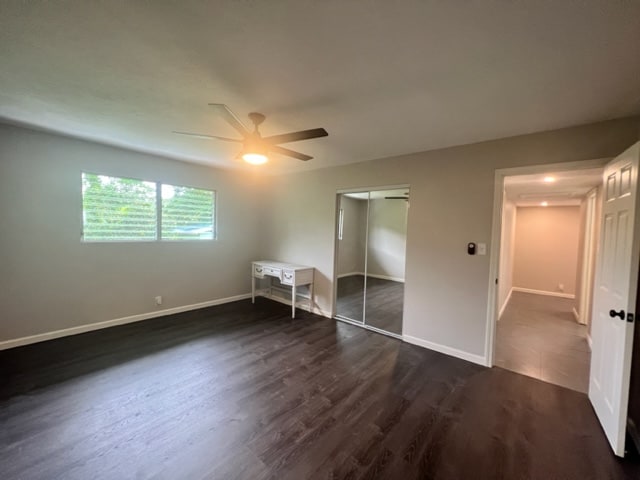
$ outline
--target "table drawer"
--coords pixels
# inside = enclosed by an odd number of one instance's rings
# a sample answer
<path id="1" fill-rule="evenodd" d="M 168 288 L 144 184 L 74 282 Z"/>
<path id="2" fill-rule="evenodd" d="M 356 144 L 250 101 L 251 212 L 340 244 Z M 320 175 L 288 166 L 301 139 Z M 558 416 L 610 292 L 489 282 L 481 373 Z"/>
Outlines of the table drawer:
<path id="1" fill-rule="evenodd" d="M 287 285 L 292 285 L 294 284 L 295 276 L 295 272 L 293 271 L 287 270 L 283 270 L 281 279 L 281 283 Z"/>
<path id="2" fill-rule="evenodd" d="M 263 268 L 265 276 L 266 275 L 274 276 L 276 277 L 280 277 L 281 273 L 281 269 L 268 266 L 264 266 Z"/>
<path id="3" fill-rule="evenodd" d="M 254 264 L 253 267 L 253 273 L 252 271 L 253 276 L 258 277 L 263 277 L 264 275 L 264 268 L 262 265 L 258 265 Z"/>

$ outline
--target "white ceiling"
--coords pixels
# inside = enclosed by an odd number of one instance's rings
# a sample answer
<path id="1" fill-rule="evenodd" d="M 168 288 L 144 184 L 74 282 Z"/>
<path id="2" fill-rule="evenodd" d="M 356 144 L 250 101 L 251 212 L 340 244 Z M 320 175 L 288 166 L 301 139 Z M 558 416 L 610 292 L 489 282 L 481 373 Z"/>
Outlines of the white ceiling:
<path id="1" fill-rule="evenodd" d="M 286 145 L 317 158 L 307 163 L 278 156 L 264 167 L 268 171 L 324 167 L 627 116 L 640 113 L 640 3 L 604 0 L 494 2 L 390 0 L 352 1 L 337 0 L 203 1 L 150 2 L 129 0 L 49 2 L 6 0 L 0 2 L 0 119 L 186 160 L 221 166 L 238 166 L 236 145 L 172 135 L 172 129 L 231 136 L 236 133 L 207 107 L 208 103 L 227 103 L 243 120 L 250 111 L 259 111 L 269 116 L 261 131 L 266 135 L 317 127 L 327 128 L 330 137 Z"/>
<path id="2" fill-rule="evenodd" d="M 603 168 L 594 168 L 579 170 L 558 172 L 552 171 L 541 174 L 511 176 L 505 178 L 505 195 L 507 199 L 522 207 L 531 206 L 541 206 L 541 202 L 547 202 L 548 206 L 564 206 L 579 205 L 587 193 L 602 183 Z M 550 182 L 544 179 L 554 179 Z"/>

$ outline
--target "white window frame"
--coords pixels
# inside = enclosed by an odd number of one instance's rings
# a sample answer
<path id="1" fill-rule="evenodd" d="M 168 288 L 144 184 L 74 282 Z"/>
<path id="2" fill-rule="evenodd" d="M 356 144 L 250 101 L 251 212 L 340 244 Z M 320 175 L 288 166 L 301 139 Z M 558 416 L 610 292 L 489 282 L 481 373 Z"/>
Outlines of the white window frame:
<path id="1" fill-rule="evenodd" d="M 137 180 L 143 182 L 154 183 L 156 188 L 156 238 L 136 240 L 128 239 L 110 239 L 88 240 L 84 239 L 85 216 L 84 199 L 82 188 L 80 190 L 80 202 L 81 206 L 80 211 L 81 216 L 80 221 L 81 226 L 80 239 L 81 243 L 91 244 L 112 243 L 133 243 L 137 244 L 146 243 L 171 243 L 175 242 L 182 243 L 191 243 L 212 242 L 218 240 L 218 191 L 211 188 L 179 184 L 174 184 L 158 181 L 140 179 L 135 177 L 121 176 L 82 170 L 81 173 L 81 186 L 82 184 L 82 175 L 87 174 L 104 176 L 119 179 Z M 174 187 L 190 188 L 207 191 L 212 193 L 212 207 L 213 211 L 212 226 L 213 231 L 212 238 L 170 239 L 162 239 L 162 186 L 167 185 Z"/>

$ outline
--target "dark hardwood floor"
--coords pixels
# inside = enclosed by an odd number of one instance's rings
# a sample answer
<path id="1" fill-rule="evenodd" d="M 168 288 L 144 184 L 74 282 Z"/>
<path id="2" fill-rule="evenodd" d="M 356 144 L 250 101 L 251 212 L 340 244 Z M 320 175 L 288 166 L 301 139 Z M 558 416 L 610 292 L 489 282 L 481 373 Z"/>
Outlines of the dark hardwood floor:
<path id="1" fill-rule="evenodd" d="M 404 283 L 369 276 L 367 279 L 365 324 L 399 335 L 402 335 L 402 323 L 404 292 Z M 363 307 L 364 275 L 352 275 L 347 277 L 338 278 L 337 305 L 337 313 L 353 320 L 362 321 L 363 315 Z"/>
<path id="2" fill-rule="evenodd" d="M 299 318 L 291 320 L 289 307 L 260 298 L 253 304 L 243 301 L 0 352 L 0 478 L 5 479 L 349 479 L 605 479 L 640 478 L 640 465 L 634 461 L 614 458 L 585 395 L 498 368 L 487 369 L 362 329 L 299 311 Z"/>
<path id="3" fill-rule="evenodd" d="M 341 316 L 362 323 L 364 316 L 364 275 L 350 275 L 337 279 L 336 313 Z"/>

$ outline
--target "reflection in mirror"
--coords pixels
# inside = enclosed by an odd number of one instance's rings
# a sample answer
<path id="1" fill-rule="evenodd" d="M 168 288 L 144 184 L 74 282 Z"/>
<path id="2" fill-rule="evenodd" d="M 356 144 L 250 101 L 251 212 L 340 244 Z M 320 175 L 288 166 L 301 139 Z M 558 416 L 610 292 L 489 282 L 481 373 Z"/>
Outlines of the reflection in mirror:
<path id="1" fill-rule="evenodd" d="M 336 312 L 337 316 L 361 323 L 364 321 L 364 303 L 366 247 L 368 200 L 368 192 L 362 193 L 350 193 L 337 195 L 339 208 L 337 218 L 338 223 L 337 228 L 338 237 L 337 260 L 337 285 Z"/>
<path id="2" fill-rule="evenodd" d="M 365 324 L 397 335 L 402 335 L 402 324 L 405 270 L 407 218 L 409 199 L 409 189 L 371 191 L 369 204 L 366 273 Z"/>

